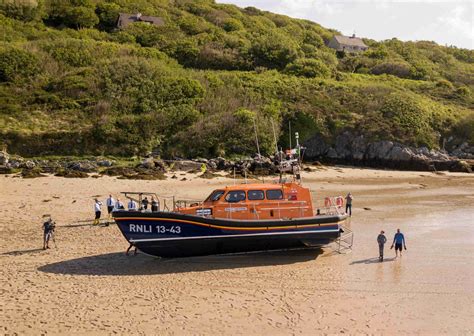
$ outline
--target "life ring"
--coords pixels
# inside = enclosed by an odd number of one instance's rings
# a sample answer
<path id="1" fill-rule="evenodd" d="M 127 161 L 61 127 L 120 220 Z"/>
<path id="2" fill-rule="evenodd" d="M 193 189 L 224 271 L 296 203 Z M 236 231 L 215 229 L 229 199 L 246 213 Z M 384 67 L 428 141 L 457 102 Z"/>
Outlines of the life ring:
<path id="1" fill-rule="evenodd" d="M 332 204 L 331 198 L 330 197 L 326 197 L 325 200 L 324 205 L 325 203 L 325 207 L 330 207 Z"/>
<path id="2" fill-rule="evenodd" d="M 336 199 L 336 203 L 337 207 L 343 207 L 344 201 L 344 200 L 342 196 L 338 196 Z"/>

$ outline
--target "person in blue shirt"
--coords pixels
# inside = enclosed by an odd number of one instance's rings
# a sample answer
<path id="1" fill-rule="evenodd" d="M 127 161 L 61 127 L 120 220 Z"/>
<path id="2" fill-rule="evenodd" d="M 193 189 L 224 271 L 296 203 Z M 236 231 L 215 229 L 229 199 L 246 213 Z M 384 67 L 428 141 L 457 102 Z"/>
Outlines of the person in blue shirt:
<path id="1" fill-rule="evenodd" d="M 391 249 L 395 246 L 396 257 L 398 257 L 398 250 L 400 253 L 400 258 L 402 255 L 402 246 L 406 251 L 406 247 L 404 235 L 400 232 L 400 229 L 397 229 L 397 233 L 395 234 L 394 239 L 392 244 Z"/>

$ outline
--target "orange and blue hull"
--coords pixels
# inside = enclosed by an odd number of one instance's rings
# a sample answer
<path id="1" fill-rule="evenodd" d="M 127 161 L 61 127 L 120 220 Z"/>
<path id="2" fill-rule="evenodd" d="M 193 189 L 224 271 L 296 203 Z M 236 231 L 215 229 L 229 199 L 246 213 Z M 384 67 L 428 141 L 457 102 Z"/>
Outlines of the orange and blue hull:
<path id="1" fill-rule="evenodd" d="M 234 253 L 280 249 L 323 246 L 339 238 L 341 231 L 341 225 L 347 217 L 346 215 L 323 215 L 314 217 L 283 220 L 244 220 L 218 219 L 168 212 L 117 211 L 113 213 L 114 219 L 125 238 L 143 252 L 151 255 L 163 257 L 182 257 L 229 253 Z"/>

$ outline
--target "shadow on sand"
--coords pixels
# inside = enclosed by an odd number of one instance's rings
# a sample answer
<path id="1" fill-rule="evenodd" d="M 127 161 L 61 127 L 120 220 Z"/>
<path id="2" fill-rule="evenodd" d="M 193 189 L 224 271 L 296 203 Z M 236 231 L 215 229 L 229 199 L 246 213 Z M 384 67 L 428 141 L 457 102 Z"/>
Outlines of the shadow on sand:
<path id="1" fill-rule="evenodd" d="M 376 258 L 372 258 L 360 260 L 354 261 L 350 263 L 350 265 L 359 264 L 367 264 L 380 263 L 380 261 L 378 257 Z M 393 257 L 391 258 L 384 258 L 383 262 L 390 262 L 395 260 L 397 258 Z"/>
<path id="2" fill-rule="evenodd" d="M 41 248 L 35 248 L 37 249 L 21 250 L 11 251 L 0 254 L 2 255 L 6 255 L 17 256 L 25 254 L 32 254 L 37 253 L 43 251 L 45 251 Z"/>
<path id="3" fill-rule="evenodd" d="M 173 259 L 167 259 L 155 258 L 141 254 L 134 256 L 127 256 L 123 253 L 112 253 L 73 259 L 45 265 L 38 268 L 39 271 L 49 273 L 75 275 L 112 275 L 116 276 L 139 275 L 170 274 L 241 268 L 266 266 L 283 265 L 314 260 L 322 253 L 322 249 L 306 249 L 302 250 L 278 251 L 246 254 L 221 255 Z"/>

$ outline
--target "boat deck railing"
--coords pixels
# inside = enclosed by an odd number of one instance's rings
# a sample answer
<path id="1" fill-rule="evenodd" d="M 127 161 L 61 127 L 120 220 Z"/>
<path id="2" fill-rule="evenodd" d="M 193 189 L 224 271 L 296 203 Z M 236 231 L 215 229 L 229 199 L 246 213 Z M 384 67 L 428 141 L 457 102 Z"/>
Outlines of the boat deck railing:
<path id="1" fill-rule="evenodd" d="M 142 202 L 144 197 L 151 196 L 158 204 L 158 211 L 163 212 L 177 212 L 181 209 L 189 207 L 197 207 L 195 215 L 203 217 L 213 217 L 208 208 L 203 201 L 188 199 L 178 199 L 174 196 L 159 196 L 155 193 L 139 192 L 124 192 L 125 197 L 138 203 L 138 211 L 149 212 L 151 208 L 151 203 L 147 209 L 143 209 Z M 274 215 L 274 219 L 283 219 L 300 217 L 305 217 L 305 213 L 312 207 L 307 201 L 283 200 L 271 201 L 245 203 L 245 210 L 250 212 L 253 215 L 251 219 L 260 220 L 259 212 L 263 210 L 268 211 L 272 211 Z M 341 215 L 345 214 L 341 195 L 332 197 L 326 197 L 323 202 L 316 202 L 313 211 L 313 215 Z M 241 216 L 236 215 L 243 206 L 241 203 L 229 203 L 225 209 L 227 219 L 237 219 Z M 147 200 L 151 202 L 151 198 Z M 288 215 L 289 211 L 291 215 Z"/>

